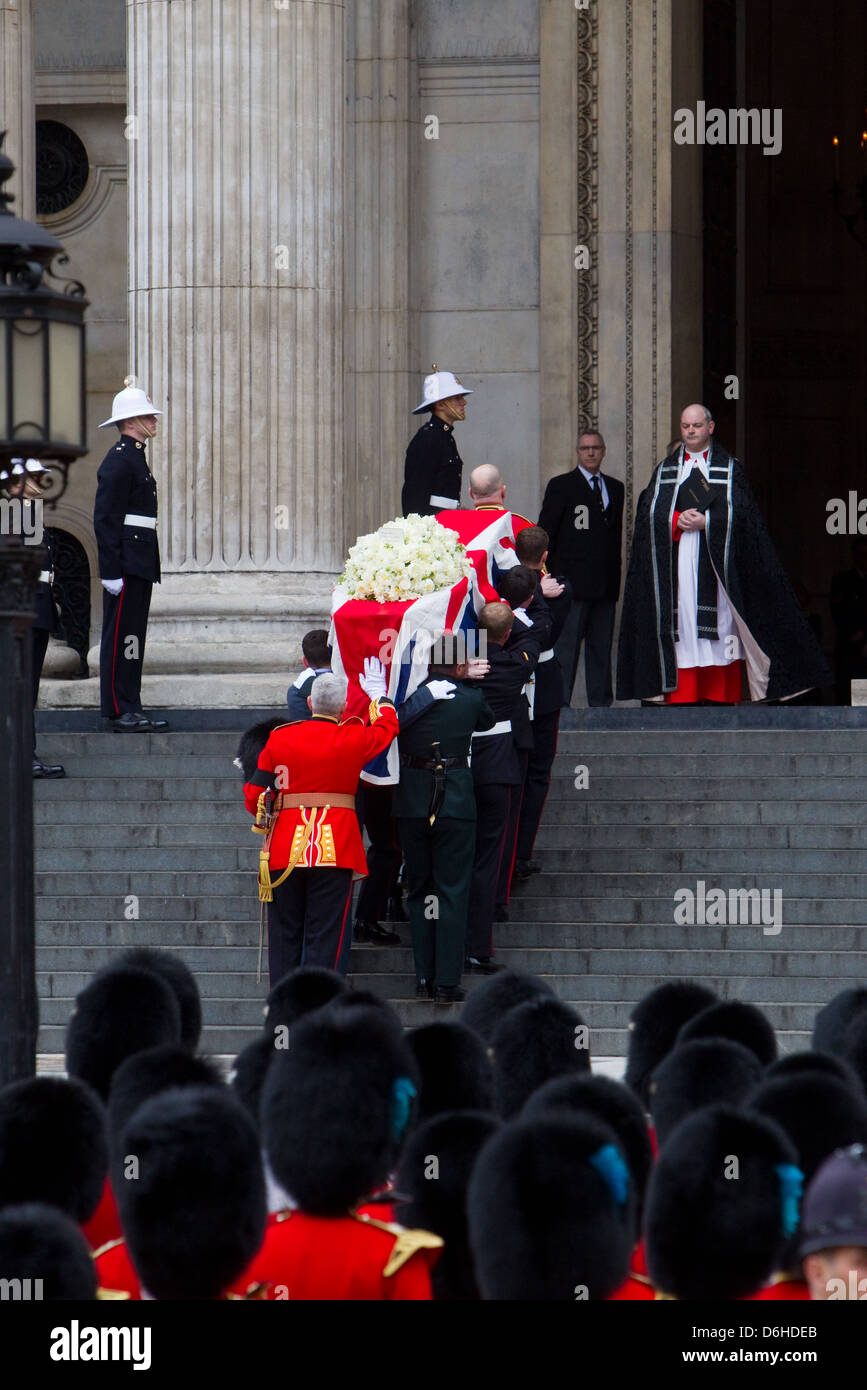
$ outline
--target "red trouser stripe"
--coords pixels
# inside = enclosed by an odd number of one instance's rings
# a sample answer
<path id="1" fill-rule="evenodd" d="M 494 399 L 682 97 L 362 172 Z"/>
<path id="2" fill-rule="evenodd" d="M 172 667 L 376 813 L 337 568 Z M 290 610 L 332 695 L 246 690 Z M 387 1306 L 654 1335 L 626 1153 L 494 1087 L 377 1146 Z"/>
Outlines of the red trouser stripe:
<path id="1" fill-rule="evenodd" d="M 352 896 L 352 879 L 350 879 L 350 885 L 341 925 L 341 929 L 335 958 L 334 967 L 336 969 L 340 959 L 342 949 Z"/>

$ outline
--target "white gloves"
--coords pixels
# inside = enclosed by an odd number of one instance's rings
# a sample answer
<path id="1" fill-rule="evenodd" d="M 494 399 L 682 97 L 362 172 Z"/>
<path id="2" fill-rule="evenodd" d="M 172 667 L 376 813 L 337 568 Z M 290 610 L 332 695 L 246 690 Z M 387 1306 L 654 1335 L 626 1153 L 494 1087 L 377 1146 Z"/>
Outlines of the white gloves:
<path id="1" fill-rule="evenodd" d="M 376 657 L 369 657 L 364 659 L 364 667 L 363 674 L 359 676 L 359 685 L 372 701 L 386 696 L 386 687 L 385 668 L 382 662 Z"/>
<path id="2" fill-rule="evenodd" d="M 124 582 L 122 577 L 117 579 L 103 579 L 101 582 L 103 587 L 111 594 L 115 596 L 119 595 L 122 591 Z"/>
<path id="3" fill-rule="evenodd" d="M 456 686 L 453 682 L 446 680 L 435 680 L 429 682 L 426 687 L 432 694 L 435 701 L 453 699 L 455 695 Z"/>
<path id="4" fill-rule="evenodd" d="M 490 664 L 484 657 L 469 658 L 467 679 L 482 679 L 490 672 Z"/>

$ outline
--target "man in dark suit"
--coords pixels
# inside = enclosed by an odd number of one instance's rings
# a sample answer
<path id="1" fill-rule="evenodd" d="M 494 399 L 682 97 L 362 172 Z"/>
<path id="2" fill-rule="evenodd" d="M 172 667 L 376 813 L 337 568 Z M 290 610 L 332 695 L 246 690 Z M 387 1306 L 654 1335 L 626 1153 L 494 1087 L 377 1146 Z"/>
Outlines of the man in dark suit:
<path id="1" fill-rule="evenodd" d="M 867 677 L 867 538 L 857 537 L 853 544 L 851 569 L 837 573 L 832 577 L 830 599 L 831 612 L 836 628 L 836 639 L 834 655 L 838 704 L 851 703 L 851 680 Z"/>
<path id="2" fill-rule="evenodd" d="M 602 473 L 601 466 L 606 451 L 603 436 L 594 430 L 581 435 L 577 445 L 578 464 L 573 471 L 551 478 L 545 491 L 539 524 L 550 536 L 549 565 L 552 572 L 567 579 L 572 587 L 572 605 L 555 648 L 565 676 L 565 705 L 570 703 L 582 642 L 584 642 L 587 699 L 590 706 L 610 706 L 613 700 L 611 652 L 615 612 L 621 581 L 621 551 L 624 491 L 622 482 Z"/>
<path id="3" fill-rule="evenodd" d="M 476 804 L 469 755 L 473 732 L 491 729 L 496 722 L 482 691 L 464 683 L 469 669 L 453 634 L 446 634 L 433 645 L 427 685 L 454 681 L 452 698 L 439 698 L 400 735 L 401 777 L 392 803 L 406 866 L 407 898 L 417 979 L 416 996 L 444 1003 L 460 1002 L 466 995 L 460 985 L 476 829 Z"/>
<path id="4" fill-rule="evenodd" d="M 147 732 L 168 727 L 166 721 L 149 718 L 142 710 L 140 688 L 147 625 L 152 586 L 161 576 L 157 532 L 157 484 L 149 468 L 145 450 L 146 441 L 155 436 L 159 412 L 144 391 L 128 376 L 123 390 L 114 397 L 111 416 L 99 428 L 118 425 L 121 440 L 110 448 L 97 473 L 97 489 L 94 507 L 94 529 L 97 541 L 100 577 L 105 594 L 103 602 L 103 628 L 100 654 L 101 710 L 116 731 Z"/>

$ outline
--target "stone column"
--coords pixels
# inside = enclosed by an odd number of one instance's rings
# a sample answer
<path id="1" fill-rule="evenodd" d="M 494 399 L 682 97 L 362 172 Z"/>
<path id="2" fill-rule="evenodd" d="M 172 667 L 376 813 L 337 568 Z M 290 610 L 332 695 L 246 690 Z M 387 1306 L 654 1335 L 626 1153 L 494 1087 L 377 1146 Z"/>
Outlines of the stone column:
<path id="1" fill-rule="evenodd" d="M 6 189 L 15 199 L 13 210 L 22 218 L 33 220 L 35 216 L 35 122 L 31 0 L 0 0 L 0 131 L 7 130 L 4 148 L 17 170 Z"/>
<path id="2" fill-rule="evenodd" d="M 410 336 L 409 232 L 410 228 L 410 132 L 411 128 L 409 0 L 357 0 L 352 9 L 353 31 L 349 43 L 347 106 L 348 118 L 346 204 L 353 209 L 346 242 L 346 470 L 344 505 L 348 540 L 374 529 L 399 512 L 405 449 L 418 422 L 413 420 L 411 393 L 421 377 L 410 369 Z"/>
<path id="3" fill-rule="evenodd" d="M 127 0 L 130 162 L 130 368 L 166 414 L 149 453 L 159 485 L 163 584 L 155 592 L 144 674 L 176 677 L 146 692 L 146 701 L 211 703 L 224 673 L 227 698 L 260 703 L 285 685 L 299 635 L 327 615 L 333 577 L 343 562 L 343 224 L 344 6 L 322 0 Z M 262 682 L 266 672 L 280 672 L 276 686 Z"/>

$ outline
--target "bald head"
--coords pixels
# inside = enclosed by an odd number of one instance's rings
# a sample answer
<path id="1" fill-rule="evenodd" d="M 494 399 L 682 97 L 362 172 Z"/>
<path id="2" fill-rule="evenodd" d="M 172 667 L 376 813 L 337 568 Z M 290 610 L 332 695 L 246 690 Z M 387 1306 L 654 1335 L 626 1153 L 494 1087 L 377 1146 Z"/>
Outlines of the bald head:
<path id="1" fill-rule="evenodd" d="M 493 464 L 483 464 L 473 470 L 469 479 L 469 492 L 474 504 L 497 505 L 504 506 L 506 491 L 506 486 L 499 471 Z"/>
<path id="2" fill-rule="evenodd" d="M 684 409 L 681 416 L 680 424 L 681 438 L 687 450 L 691 453 L 702 453 L 708 446 L 715 427 L 711 412 L 702 404 L 692 404 Z"/>

